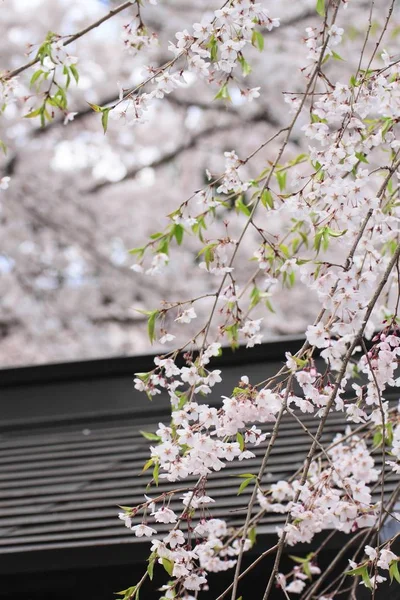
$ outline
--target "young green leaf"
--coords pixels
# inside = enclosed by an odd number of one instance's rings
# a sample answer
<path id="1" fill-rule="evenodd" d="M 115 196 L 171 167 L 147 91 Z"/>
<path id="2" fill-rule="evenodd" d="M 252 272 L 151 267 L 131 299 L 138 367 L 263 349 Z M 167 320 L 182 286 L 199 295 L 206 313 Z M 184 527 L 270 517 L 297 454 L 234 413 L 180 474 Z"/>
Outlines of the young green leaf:
<path id="1" fill-rule="evenodd" d="M 236 209 L 241 212 L 247 217 L 249 217 L 251 213 L 250 209 L 244 204 L 242 196 L 239 196 L 236 201 L 235 204 Z"/>
<path id="2" fill-rule="evenodd" d="M 156 560 L 154 557 L 153 559 L 151 559 L 149 563 L 147 568 L 147 572 L 151 581 L 153 579 L 153 575 L 154 567 Z"/>
<path id="3" fill-rule="evenodd" d="M 245 446 L 244 441 L 243 435 L 239 432 L 237 432 L 236 439 L 239 444 L 241 452 L 243 452 Z"/>
<path id="4" fill-rule="evenodd" d="M 102 110 L 102 115 L 101 120 L 103 128 L 104 134 L 106 133 L 108 125 L 108 121 L 109 113 L 111 109 L 109 108 Z"/>
<path id="5" fill-rule="evenodd" d="M 32 76 L 30 82 L 30 86 L 31 88 L 38 79 L 39 79 L 43 72 L 40 68 L 39 70 L 35 71 Z"/>
<path id="6" fill-rule="evenodd" d="M 185 231 L 181 224 L 175 224 L 173 228 L 173 234 L 175 237 L 178 244 L 180 246 L 183 240 L 184 232 Z"/>
<path id="7" fill-rule="evenodd" d="M 251 73 L 252 69 L 250 65 L 246 60 L 243 55 L 240 54 L 238 58 L 238 61 L 241 66 L 243 76 L 245 77 Z"/>
<path id="8" fill-rule="evenodd" d="M 256 542 L 256 529 L 257 528 L 253 527 L 249 529 L 248 534 L 248 538 L 250 541 L 252 546 L 254 546 Z"/>
<path id="9" fill-rule="evenodd" d="M 273 209 L 274 207 L 274 203 L 273 198 L 271 193 L 268 189 L 264 189 L 261 195 L 261 201 L 264 206 L 264 207 Z"/>
<path id="10" fill-rule="evenodd" d="M 119 596 L 123 596 L 123 599 L 121 600 L 130 600 L 134 595 L 136 591 L 137 586 L 133 586 L 127 589 L 117 592 L 114 593 Z"/>
<path id="11" fill-rule="evenodd" d="M 252 477 L 247 479 L 246 479 L 240 484 L 237 495 L 240 495 L 254 479 L 254 477 Z"/>
<path id="12" fill-rule="evenodd" d="M 77 84 L 78 84 L 79 80 L 79 74 L 75 65 L 70 65 L 70 70 Z"/>
<path id="13" fill-rule="evenodd" d="M 318 14 L 322 17 L 325 17 L 325 0 L 317 0 L 316 6 L 316 10 Z"/>
<path id="14" fill-rule="evenodd" d="M 41 107 L 37 109 L 32 111 L 24 116 L 24 118 L 33 118 L 35 117 L 43 114 L 43 107 Z"/>
<path id="15" fill-rule="evenodd" d="M 226 83 L 220 88 L 220 89 L 216 95 L 215 94 L 214 100 L 220 100 L 218 99 L 224 100 L 231 101 L 231 97 L 230 96 L 228 87 Z"/>
<path id="16" fill-rule="evenodd" d="M 140 431 L 141 435 L 146 439 L 152 441 L 159 441 L 161 440 L 160 436 L 150 432 Z"/>
<path id="17" fill-rule="evenodd" d="M 89 103 L 88 103 L 91 108 L 96 112 L 102 112 L 102 110 L 103 110 L 101 106 L 95 104 Z"/>
<path id="18" fill-rule="evenodd" d="M 170 560 L 166 558 L 163 558 L 162 560 L 162 564 L 164 568 L 171 577 L 172 575 L 174 565 L 173 561 Z"/>
<path id="19" fill-rule="evenodd" d="M 398 567 L 398 560 L 394 560 L 390 563 L 389 572 L 391 583 L 393 580 L 394 577 L 399 584 L 400 582 L 400 573 Z"/>
<path id="20" fill-rule="evenodd" d="M 261 32 L 257 31 L 258 30 L 253 30 L 251 44 L 261 52 L 264 48 L 264 38 Z"/>
<path id="21" fill-rule="evenodd" d="M 153 459 L 151 457 L 145 464 L 143 467 L 142 472 L 143 473 L 149 469 L 154 463 Z"/>
<path id="22" fill-rule="evenodd" d="M 276 176 L 280 191 L 282 192 L 285 189 L 286 185 L 287 176 L 287 172 L 286 171 L 278 172 L 280 171 L 276 172 Z"/>
<path id="23" fill-rule="evenodd" d="M 154 466 L 153 473 L 153 478 L 156 484 L 156 486 L 158 486 L 159 478 L 159 463 L 158 463 Z"/>
<path id="24" fill-rule="evenodd" d="M 159 315 L 159 312 L 160 311 L 156 310 L 151 312 L 149 317 L 148 320 L 148 333 L 151 344 L 155 339 L 156 335 L 155 334 L 155 327 L 156 321 Z"/>

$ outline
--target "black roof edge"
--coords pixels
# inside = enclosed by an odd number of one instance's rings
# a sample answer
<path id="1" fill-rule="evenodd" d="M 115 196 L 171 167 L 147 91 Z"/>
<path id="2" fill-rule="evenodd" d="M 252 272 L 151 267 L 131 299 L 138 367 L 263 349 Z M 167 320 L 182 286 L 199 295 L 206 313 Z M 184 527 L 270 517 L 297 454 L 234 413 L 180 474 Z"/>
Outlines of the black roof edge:
<path id="1" fill-rule="evenodd" d="M 88 546 L 76 546 L 61 548 L 43 549 L 32 551 L 22 551 L 5 554 L 1 554 L 0 569 L 0 575 L 6 575 L 23 574 L 56 571 L 71 570 L 75 568 L 82 569 L 90 567 L 102 567 L 118 565 L 132 565 L 142 563 L 149 547 L 148 540 L 123 543 L 118 542 L 104 545 L 101 540 L 96 544 Z M 260 548 L 264 548 L 275 545 L 277 538 L 276 533 L 271 533 L 260 532 L 257 536 L 257 545 L 245 554 L 249 557 L 258 556 Z M 337 531 L 325 544 L 325 549 L 340 550 L 349 539 L 349 535 Z M 309 552 L 319 546 L 324 539 L 323 533 L 318 533 L 311 544 L 300 543 L 296 545 L 296 554 Z M 284 550 L 285 554 L 292 554 L 292 549 L 286 546 Z"/>
<path id="2" fill-rule="evenodd" d="M 66 380 L 70 381 L 95 378 L 116 377 L 122 375 L 132 375 L 136 372 L 146 372 L 154 367 L 153 361 L 155 354 L 148 354 L 118 357 L 113 357 L 90 360 L 74 361 L 62 363 L 55 363 L 0 369 L 0 388 L 4 387 L 40 383 L 47 383 Z M 242 346 L 234 351 L 228 347 L 224 348 L 222 355 L 212 362 L 218 366 L 231 366 L 263 362 L 283 361 L 285 351 L 295 352 L 299 349 L 304 341 L 304 336 L 276 337 L 265 343 L 249 348 Z M 182 354 L 179 362 L 183 362 Z"/>
<path id="3" fill-rule="evenodd" d="M 35 417 L 30 417 L 28 421 L 26 417 L 3 420 L 0 424 L 0 435 L 9 431 L 15 433 L 20 430 L 28 430 L 33 434 L 33 428 L 40 429 L 40 435 L 47 428 L 52 432 L 57 432 L 57 428 L 64 428 L 70 426 L 77 427 L 82 426 L 86 429 L 93 425 L 112 427 L 114 425 L 121 425 L 121 420 L 127 420 L 131 426 L 132 421 L 140 415 L 140 422 L 150 419 L 156 423 L 163 417 L 170 417 L 171 413 L 171 406 L 170 402 L 159 402 L 152 404 L 150 402 L 148 408 L 141 408 L 140 411 L 131 409 L 116 409 L 99 412 L 88 411 L 75 415 L 70 415 L 66 414 Z"/>

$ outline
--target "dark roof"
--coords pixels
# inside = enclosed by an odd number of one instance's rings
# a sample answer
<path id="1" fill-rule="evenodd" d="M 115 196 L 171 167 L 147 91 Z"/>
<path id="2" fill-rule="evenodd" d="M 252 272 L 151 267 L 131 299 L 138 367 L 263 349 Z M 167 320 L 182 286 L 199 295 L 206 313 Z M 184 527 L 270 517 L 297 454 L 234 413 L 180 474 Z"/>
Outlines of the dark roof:
<path id="1" fill-rule="evenodd" d="M 68 553 L 70 563 L 93 561 L 93 549 L 102 550 L 96 556 L 98 561 L 143 559 L 142 553 L 137 554 L 141 542 L 117 519 L 118 505 L 134 506 L 142 501 L 149 475 L 140 475 L 149 454 L 149 442 L 140 434 L 140 430 L 154 431 L 159 421 L 168 419 L 168 400 L 159 396 L 150 402 L 133 388 L 132 373 L 151 369 L 152 357 L 137 357 L 8 370 L 2 372 L 2 402 L 6 415 L 0 428 L 0 572 L 7 573 L 37 569 L 47 556 L 52 556 L 50 568 L 59 568 Z M 224 381 L 211 402 L 218 403 L 221 394 L 229 393 L 244 372 L 258 381 L 274 373 L 281 366 L 288 344 L 294 352 L 300 345 L 299 339 L 260 346 L 252 352 L 239 350 L 236 354 L 229 353 L 217 363 L 224 371 Z M 240 481 L 236 476 L 242 472 L 255 472 L 264 450 L 263 446 L 256 449 L 256 458 L 240 463 L 228 463 L 227 467 L 211 477 L 207 490 L 218 501 L 214 513 L 228 518 L 231 523 L 241 523 L 247 506 L 249 491 L 236 495 Z M 288 416 L 284 420 L 278 442 L 273 450 L 266 476 L 269 483 L 285 478 L 301 465 L 309 446 L 309 438 L 292 417 Z M 322 441 L 330 441 L 338 431 L 344 431 L 344 416 L 336 414 L 330 417 Z M 263 523 L 261 534 L 272 535 L 282 516 L 269 515 Z M 313 416 L 302 415 L 303 422 L 313 433 L 317 425 Z M 120 549 L 128 546 L 132 551 L 123 553 Z M 160 492 L 168 488 L 160 483 Z"/>

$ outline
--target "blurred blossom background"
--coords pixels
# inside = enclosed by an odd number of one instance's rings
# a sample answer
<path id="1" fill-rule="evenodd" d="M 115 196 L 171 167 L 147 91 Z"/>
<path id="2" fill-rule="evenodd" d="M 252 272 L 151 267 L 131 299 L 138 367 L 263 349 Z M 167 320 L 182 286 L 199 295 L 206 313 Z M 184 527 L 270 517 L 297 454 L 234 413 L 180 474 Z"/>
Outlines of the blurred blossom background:
<path id="1" fill-rule="evenodd" d="M 319 24 L 314 0 L 264 0 L 272 16 L 281 18 L 281 27 L 265 33 L 265 47 L 262 53 L 252 48 L 247 58 L 253 69 L 247 77 L 248 88 L 260 86 L 260 97 L 250 102 L 234 91 L 230 103 L 213 100 L 216 90 L 195 79 L 191 72 L 184 73 L 186 84 L 151 106 L 146 123 L 129 127 L 121 121 L 110 120 L 108 132 L 104 136 L 99 117 L 87 103 L 103 105 L 118 98 L 119 87 L 128 88 L 142 82 L 144 65 L 161 65 L 172 58 L 167 42 L 175 40 L 175 33 L 189 28 L 222 4 L 216 0 L 159 0 L 157 6 L 144 2 L 142 18 L 149 31 L 155 33 L 159 42 L 135 54 L 125 47 L 126 27 L 137 13 L 134 5 L 96 28 L 67 48 L 69 53 L 78 57 L 79 83 L 69 89 L 69 119 L 57 118 L 41 130 L 37 120 L 21 118 L 28 112 L 31 70 L 20 73 L 18 98 L 1 116 L 0 137 L 9 149 L 0 161 L 0 177 L 10 177 L 9 188 L 0 191 L 0 366 L 9 366 L 152 352 L 160 348 L 149 343 L 145 317 L 140 311 L 158 308 L 162 300 L 181 300 L 215 291 L 220 281 L 198 268 L 199 240 L 188 237 L 183 246 L 172 250 L 170 263 L 160 276 L 150 277 L 131 270 L 134 259 L 127 250 L 143 245 L 151 233 L 163 230 L 168 223 L 166 215 L 207 182 L 206 171 L 216 174 L 224 171 L 224 151 L 234 150 L 243 159 L 271 135 L 290 122 L 290 106 L 284 102 L 282 92 L 300 93 L 306 83 L 300 68 L 306 63 L 305 28 Z M 0 73 L 13 69 L 28 61 L 29 43 L 36 49 L 49 30 L 65 36 L 86 27 L 118 4 L 104 0 L 5 0 L 0 3 Z M 278 335 L 302 333 L 315 314 L 316 301 L 300 282 L 291 292 L 275 290 L 271 299 L 273 310 L 262 313 L 264 341 Z M 339 51 L 345 61 L 331 60 L 326 68 L 335 82 L 338 78 L 347 84 L 357 64 L 368 21 L 370 2 L 352 0 L 347 11 L 342 11 L 338 24 L 346 30 Z M 226 208 L 220 212 L 206 238 L 224 238 L 227 224 L 231 238 L 238 238 L 246 217 Z M 244 178 L 255 178 L 275 156 L 279 146 L 277 141 L 258 154 L 243 170 Z M 249 258 L 260 243 L 256 232 L 250 231 L 236 273 L 244 282 L 249 269 Z M 308 144 L 301 132 L 301 126 L 309 122 L 306 110 L 285 152 L 285 160 L 298 155 Z M 198 319 L 182 329 L 182 342 L 206 319 L 212 298 L 195 305 Z M 388 50 L 395 50 L 398 40 L 399 8 L 388 31 Z M 264 225 L 272 233 L 288 225 L 271 218 Z M 379 27 L 379 7 L 385 0 L 375 0 L 374 27 Z"/>

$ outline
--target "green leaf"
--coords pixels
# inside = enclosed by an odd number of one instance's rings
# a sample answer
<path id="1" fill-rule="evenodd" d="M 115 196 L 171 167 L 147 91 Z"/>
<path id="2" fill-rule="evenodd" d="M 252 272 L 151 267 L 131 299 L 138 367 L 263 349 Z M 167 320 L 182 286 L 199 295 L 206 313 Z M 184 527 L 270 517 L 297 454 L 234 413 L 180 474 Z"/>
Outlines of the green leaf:
<path id="1" fill-rule="evenodd" d="M 251 73 L 252 69 L 250 65 L 246 60 L 243 55 L 239 55 L 238 60 L 239 64 L 241 65 L 242 71 L 243 76 L 245 77 Z"/>
<path id="2" fill-rule="evenodd" d="M 184 407 L 188 400 L 187 394 L 175 391 L 176 395 L 180 398 L 178 405 L 178 410 L 182 409 Z"/>
<path id="3" fill-rule="evenodd" d="M 162 564 L 165 570 L 167 571 L 168 575 L 172 576 L 173 569 L 174 565 L 173 561 L 170 560 L 166 558 L 163 558 L 162 560 Z"/>
<path id="4" fill-rule="evenodd" d="M 306 558 L 302 558 L 297 556 L 291 555 L 289 555 L 289 558 L 295 562 L 299 564 L 302 564 L 308 561 L 310 559 Z"/>
<path id="5" fill-rule="evenodd" d="M 103 109 L 102 114 L 101 120 L 103 128 L 104 133 L 106 133 L 108 125 L 108 121 L 109 113 L 111 109 L 109 108 L 105 109 Z"/>
<path id="6" fill-rule="evenodd" d="M 242 434 L 239 432 L 237 432 L 236 439 L 239 444 L 241 452 L 243 452 L 245 447 L 244 439 Z"/>
<path id="7" fill-rule="evenodd" d="M 386 434 L 385 436 L 387 445 L 390 446 L 393 444 L 393 435 L 394 437 L 393 430 L 393 424 L 389 422 L 389 423 L 386 424 Z"/>
<path id="8" fill-rule="evenodd" d="M 249 309 L 251 309 L 255 307 L 259 302 L 261 298 L 261 294 L 259 288 L 255 286 L 255 288 L 254 286 L 250 295 L 251 301 Z"/>
<path id="9" fill-rule="evenodd" d="M 355 154 L 357 158 L 360 162 L 367 163 L 368 165 L 368 159 L 367 161 L 366 155 L 360 152 L 356 152 Z"/>
<path id="10" fill-rule="evenodd" d="M 64 66 L 63 70 L 63 74 L 64 74 L 66 78 L 66 81 L 65 86 L 67 90 L 69 86 L 71 81 L 70 73 L 68 67 Z"/>
<path id="11" fill-rule="evenodd" d="M 102 112 L 103 110 L 101 106 L 95 104 L 89 103 L 88 103 L 91 108 L 96 112 Z"/>
<path id="12" fill-rule="evenodd" d="M 59 86 L 57 92 L 53 97 L 53 101 L 54 99 L 56 103 L 62 110 L 65 110 L 67 106 L 67 98 L 65 92 L 63 88 Z"/>
<path id="13" fill-rule="evenodd" d="M 160 436 L 150 432 L 140 431 L 141 435 L 147 439 L 147 440 L 154 441 L 161 441 L 161 440 Z"/>
<path id="14" fill-rule="evenodd" d="M 319 228 L 321 229 L 318 229 L 315 235 L 314 242 L 314 247 L 317 253 L 318 254 L 321 248 L 322 240 L 323 240 L 324 228 Z"/>
<path id="15" fill-rule="evenodd" d="M 179 224 L 175 224 L 173 228 L 173 234 L 175 237 L 178 244 L 179 245 L 181 245 L 183 238 L 185 229 Z"/>
<path id="16" fill-rule="evenodd" d="M 231 101 L 231 97 L 230 96 L 228 87 L 226 83 L 220 88 L 220 89 L 216 95 L 215 94 L 214 100 L 220 100 L 218 99 L 224 100 Z"/>
<path id="17" fill-rule="evenodd" d="M 169 242 L 170 238 L 168 236 L 164 236 L 157 248 L 157 252 L 160 253 L 167 254 L 168 256 L 169 250 Z"/>
<path id="18" fill-rule="evenodd" d="M 273 198 L 271 193 L 268 189 L 264 189 L 261 195 L 261 201 L 264 206 L 269 208 L 272 209 L 274 208 L 274 203 Z"/>
<path id="19" fill-rule="evenodd" d="M 155 240 L 161 238 L 165 235 L 163 232 L 157 232 L 155 233 L 150 235 L 150 239 Z"/>
<path id="20" fill-rule="evenodd" d="M 271 313 L 275 313 L 275 311 L 269 299 L 266 299 L 265 302 L 265 304 L 267 308 Z"/>
<path id="21" fill-rule="evenodd" d="M 158 486 L 159 478 L 159 463 L 158 463 L 154 466 L 153 473 L 153 478 L 156 484 L 156 486 Z"/>
<path id="22" fill-rule="evenodd" d="M 340 231 L 336 231 L 328 227 L 325 227 L 325 230 L 330 237 L 334 237 L 335 238 L 340 237 L 346 234 L 347 232 L 347 230 Z"/>
<path id="23" fill-rule="evenodd" d="M 78 84 L 79 80 L 79 74 L 75 65 L 70 65 L 70 70 L 77 84 Z"/>
<path id="24" fill-rule="evenodd" d="M 151 457 L 145 464 L 142 470 L 142 474 L 143 473 L 149 469 L 154 463 L 153 459 Z"/>
<path id="25" fill-rule="evenodd" d="M 43 114 L 43 107 L 39 107 L 41 108 L 36 109 L 25 115 L 24 114 L 24 118 L 33 118 L 35 117 Z"/>
<path id="26" fill-rule="evenodd" d="M 304 153 L 301 153 L 294 159 L 289 162 L 290 167 L 291 166 L 294 166 L 300 163 L 304 162 L 308 159 L 308 155 Z"/>
<path id="27" fill-rule="evenodd" d="M 240 195 L 237 199 L 235 203 L 235 206 L 237 210 L 241 212 L 247 217 L 249 217 L 251 213 L 250 209 L 244 204 L 242 195 Z"/>
<path id="28" fill-rule="evenodd" d="M 344 59 L 337 53 L 332 50 L 331 53 L 332 51 L 332 56 L 335 60 L 344 61 Z"/>
<path id="29" fill-rule="evenodd" d="M 0 148 L 4 154 L 5 156 L 7 153 L 7 147 L 5 143 L 1 140 L 0 141 Z"/>
<path id="30" fill-rule="evenodd" d="M 156 560 L 154 557 L 153 559 L 151 559 L 147 568 L 147 572 L 151 581 L 153 579 L 153 575 L 154 567 Z"/>
<path id="31" fill-rule="evenodd" d="M 139 247 L 141 248 L 133 248 L 128 250 L 128 252 L 129 254 L 138 255 L 139 259 L 140 258 L 144 255 L 145 251 L 145 248 L 143 247 Z"/>
<path id="32" fill-rule="evenodd" d="M 361 571 L 361 576 L 365 586 L 370 589 L 372 589 L 372 586 L 371 581 L 369 576 L 367 567 L 366 566 L 362 572 Z"/>
<path id="33" fill-rule="evenodd" d="M 381 446 L 383 440 L 383 436 L 381 431 L 378 431 L 374 434 L 373 439 L 373 445 L 375 448 Z"/>
<path id="34" fill-rule="evenodd" d="M 286 171 L 279 172 L 279 171 L 275 173 L 279 187 L 279 188 L 281 192 L 285 189 L 286 185 L 287 173 Z"/>
<path id="35" fill-rule="evenodd" d="M 214 36 L 215 35 L 212 35 L 207 45 L 208 49 L 210 50 L 210 54 L 211 62 L 215 62 L 217 60 L 218 56 L 218 45 L 217 41 Z"/>
<path id="36" fill-rule="evenodd" d="M 198 257 L 204 254 L 204 259 L 206 263 L 207 269 L 214 260 L 214 248 L 219 244 L 215 243 L 212 243 L 207 245 L 200 250 L 198 254 Z"/>
<path id="37" fill-rule="evenodd" d="M 151 312 L 149 317 L 148 320 L 148 334 L 151 344 L 155 339 L 156 335 L 155 334 L 155 327 L 156 321 L 159 315 L 159 312 L 160 311 L 156 310 Z"/>
<path id="38" fill-rule="evenodd" d="M 39 70 L 35 71 L 32 76 L 30 82 L 30 86 L 31 88 L 38 79 L 39 79 L 43 72 L 40 68 Z"/>
<path id="39" fill-rule="evenodd" d="M 279 249 L 288 260 L 290 258 L 290 254 L 289 249 L 286 245 L 282 244 L 280 244 L 279 247 Z"/>
<path id="40" fill-rule="evenodd" d="M 325 17 L 325 0 L 317 0 L 316 6 L 316 10 L 318 14 L 322 17 Z"/>
<path id="41" fill-rule="evenodd" d="M 393 580 L 394 577 L 399 584 L 400 582 L 400 573 L 398 567 L 398 560 L 394 560 L 390 563 L 389 572 L 391 583 Z"/>
<path id="42" fill-rule="evenodd" d="M 257 48 L 260 52 L 264 49 L 264 38 L 261 32 L 254 30 L 253 30 L 251 42 L 253 46 Z"/>
<path id="43" fill-rule="evenodd" d="M 254 479 L 254 477 L 253 477 L 246 479 L 240 484 L 239 489 L 237 495 L 240 495 Z"/>
<path id="44" fill-rule="evenodd" d="M 254 546 L 256 542 L 256 529 L 257 528 L 253 527 L 248 531 L 248 537 L 250 541 L 252 546 Z"/>
<path id="45" fill-rule="evenodd" d="M 137 586 L 133 586 L 127 589 L 114 593 L 119 596 L 123 596 L 123 600 L 128 600 L 132 598 L 136 591 Z"/>
<path id="46" fill-rule="evenodd" d="M 372 587 L 370 579 L 368 572 L 368 565 L 364 564 L 362 564 L 362 565 L 350 570 L 344 572 L 348 575 L 358 576 L 362 576 L 363 581 L 367 588 L 372 589 Z"/>

